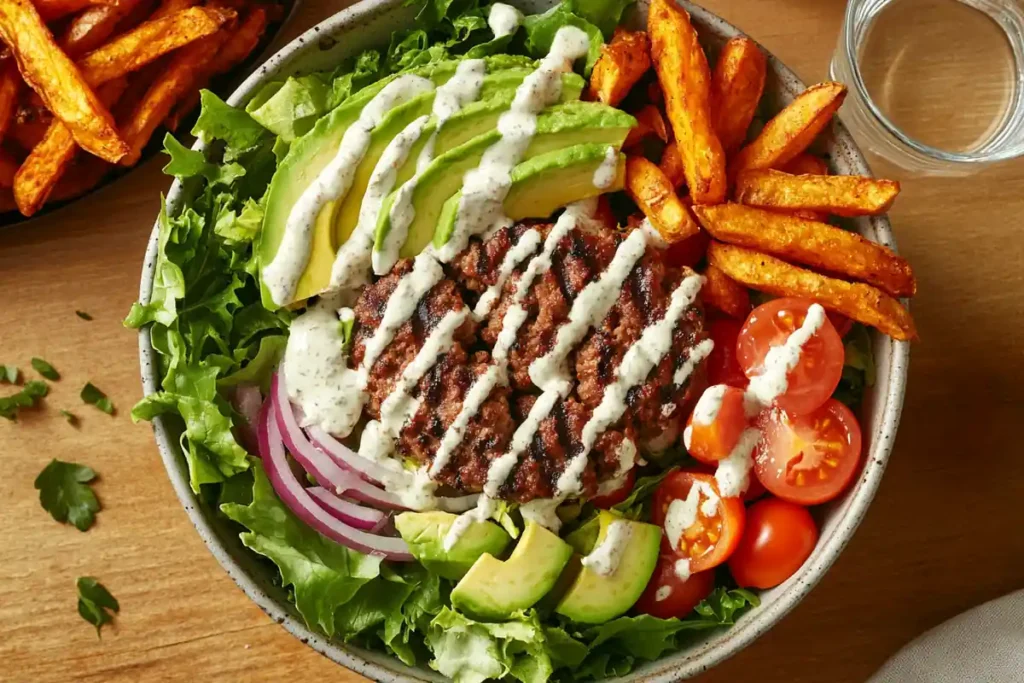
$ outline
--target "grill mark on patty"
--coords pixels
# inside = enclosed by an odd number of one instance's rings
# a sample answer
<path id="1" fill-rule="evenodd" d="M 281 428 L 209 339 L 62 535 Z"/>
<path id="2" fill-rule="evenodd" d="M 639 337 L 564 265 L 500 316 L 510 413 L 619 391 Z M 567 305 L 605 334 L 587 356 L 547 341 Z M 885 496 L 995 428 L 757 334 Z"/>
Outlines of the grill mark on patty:
<path id="1" fill-rule="evenodd" d="M 646 276 L 650 272 L 643 267 L 643 262 L 639 261 L 627 277 L 628 290 L 636 308 L 642 312 L 645 325 L 650 325 L 655 311 L 655 307 L 652 301 L 651 283 Z"/>
<path id="2" fill-rule="evenodd" d="M 565 261 L 565 254 L 557 253 L 552 259 L 551 273 L 552 272 L 564 299 L 568 305 L 572 304 L 576 295 L 568 281 L 568 274 Z"/>

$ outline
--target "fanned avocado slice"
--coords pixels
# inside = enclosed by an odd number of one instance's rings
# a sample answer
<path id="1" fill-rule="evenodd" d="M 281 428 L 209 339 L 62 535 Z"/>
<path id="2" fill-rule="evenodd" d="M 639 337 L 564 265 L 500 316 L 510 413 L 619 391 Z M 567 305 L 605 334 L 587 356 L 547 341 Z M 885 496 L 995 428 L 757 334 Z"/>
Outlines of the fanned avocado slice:
<path id="1" fill-rule="evenodd" d="M 535 134 L 524 156 L 525 161 L 515 168 L 513 180 L 521 167 L 527 169 L 534 158 L 564 151 L 565 157 L 556 157 L 553 161 L 575 162 L 578 155 L 593 152 L 603 161 L 609 147 L 618 150 L 636 121 L 632 116 L 603 104 L 584 102 L 570 102 L 551 107 L 538 116 Z M 453 213 L 447 220 L 454 222 L 454 212 L 465 173 L 477 167 L 486 149 L 500 139 L 500 133 L 493 129 L 436 158 L 420 176 L 412 193 L 413 219 L 399 254 L 403 257 L 415 256 L 433 239 L 436 247 L 443 245 L 450 235 L 451 225 L 444 227 L 440 222 L 446 201 L 454 200 Z M 604 192 L 622 189 L 621 168 L 611 186 L 602 190 L 592 186 L 592 173 L 586 179 L 590 186 L 588 192 L 573 185 L 564 188 L 576 193 L 562 202 L 563 187 L 536 187 L 539 196 L 530 198 L 525 204 L 551 208 L 543 213 L 536 213 L 524 206 L 515 210 L 527 213 L 521 216 L 508 215 L 513 218 L 547 216 L 555 209 L 570 202 Z M 383 250 L 391 225 L 391 210 L 397 195 L 397 190 L 385 200 L 380 213 L 375 238 L 375 250 Z M 516 206 L 525 202 L 517 197 L 524 191 L 514 185 L 505 204 L 508 212 L 510 200 Z M 579 146 L 587 149 L 572 152 Z"/>
<path id="2" fill-rule="evenodd" d="M 512 186 L 504 202 L 504 215 L 513 220 L 548 217 L 556 210 L 571 203 L 623 189 L 625 174 L 624 156 L 617 153 L 622 141 L 600 144 L 581 144 L 548 152 L 517 165 L 512 174 Z M 445 200 L 432 241 L 436 248 L 443 247 L 452 236 L 462 191 Z M 615 150 L 616 164 L 611 182 L 600 187 L 595 183 L 595 175 L 605 162 L 610 145 Z"/>
<path id="3" fill-rule="evenodd" d="M 275 173 L 268 192 L 266 210 L 257 251 L 261 267 L 271 262 L 276 254 L 286 227 L 289 214 L 299 198 L 336 154 L 342 138 L 351 125 L 357 121 L 365 105 L 388 84 L 400 76 L 410 74 L 429 78 L 436 85 L 442 85 L 454 75 L 460 60 L 451 60 L 420 67 L 389 76 L 363 88 L 318 121 L 313 129 L 294 142 Z M 296 290 L 295 300 L 301 300 L 318 293 L 327 285 L 338 245 L 333 233 L 333 221 L 329 220 L 336 208 L 333 202 L 325 206 L 314 230 L 309 262 Z M 509 69 L 533 69 L 536 63 L 528 58 L 507 55 L 484 57 L 487 74 Z M 272 310 L 278 307 L 263 286 L 262 295 L 264 305 Z"/>

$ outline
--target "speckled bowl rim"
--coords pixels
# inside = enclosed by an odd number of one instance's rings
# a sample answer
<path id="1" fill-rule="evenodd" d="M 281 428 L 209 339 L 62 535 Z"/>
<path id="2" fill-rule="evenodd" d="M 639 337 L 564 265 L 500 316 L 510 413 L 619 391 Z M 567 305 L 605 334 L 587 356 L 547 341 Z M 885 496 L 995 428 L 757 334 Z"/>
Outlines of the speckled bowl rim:
<path id="1" fill-rule="evenodd" d="M 879 368 L 878 380 L 866 399 L 872 416 L 864 431 L 868 450 L 859 482 L 841 499 L 828 506 L 819 542 L 810 558 L 788 582 L 763 594 L 761 606 L 745 615 L 731 629 L 715 631 L 680 651 L 644 665 L 617 681 L 665 683 L 695 676 L 740 651 L 781 620 L 820 580 L 851 539 L 878 488 L 897 432 L 907 378 L 910 345 L 875 333 L 872 339 Z M 191 492 L 187 468 L 175 431 L 169 421 L 158 417 L 153 424 L 157 445 L 175 491 L 204 542 L 229 575 L 262 610 L 305 643 L 332 660 L 371 679 L 393 683 L 444 679 L 426 668 L 410 668 L 386 654 L 328 640 L 307 627 L 280 587 L 272 584 L 271 571 L 237 541 L 237 530 Z M 304 32 L 257 69 L 229 98 L 231 105 L 245 102 L 265 82 L 297 71 L 303 58 L 309 64 L 311 52 L 333 50 L 347 32 L 357 42 L 367 42 L 355 31 L 403 12 L 403 0 L 363 0 Z M 827 149 L 835 172 L 870 176 L 869 167 L 846 128 L 836 120 Z M 720 42 L 743 32 L 707 10 L 684 1 L 704 39 Z M 766 87 L 766 96 L 785 103 L 804 87 L 795 74 L 765 50 L 776 92 Z M 146 328 L 140 332 L 140 359 L 145 394 L 159 390 L 157 356 Z M 896 248 L 889 220 L 883 216 L 852 221 L 855 228 L 872 240 Z M 155 224 L 144 260 L 139 299 L 148 301 L 153 284 L 159 227 Z M 181 184 L 175 181 L 167 197 L 168 207 L 174 211 L 183 199 Z M 550 0 L 519 0 L 535 12 L 554 3 Z M 350 52 L 359 48 L 340 46 Z"/>

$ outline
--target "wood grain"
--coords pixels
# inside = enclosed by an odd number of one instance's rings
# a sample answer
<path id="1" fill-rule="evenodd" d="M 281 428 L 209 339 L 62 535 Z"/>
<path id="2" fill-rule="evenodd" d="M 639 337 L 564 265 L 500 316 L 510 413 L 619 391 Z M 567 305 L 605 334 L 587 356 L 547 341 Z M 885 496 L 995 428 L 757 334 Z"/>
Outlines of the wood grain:
<path id="1" fill-rule="evenodd" d="M 135 334 L 119 324 L 135 298 L 145 243 L 167 182 L 156 158 L 124 180 L 65 211 L 13 229 L 0 230 L 0 361 L 26 367 L 32 355 L 47 358 L 63 373 L 42 411 L 27 413 L 17 424 L 0 421 L 0 502 L 0 679 L 14 681 L 193 681 L 358 680 L 270 622 L 220 569 L 189 523 L 168 482 L 147 425 L 132 425 L 127 412 L 140 395 Z M 916 267 L 920 292 L 913 309 L 923 338 L 913 349 L 910 384 L 899 438 L 878 497 L 852 542 L 819 586 L 783 622 L 748 649 L 699 679 L 707 683 L 754 679 L 762 682 L 861 682 L 905 642 L 960 611 L 1024 585 L 1024 537 L 1019 533 L 1024 495 L 1024 449 L 1019 434 L 1024 398 L 1024 241 L 1018 223 L 1024 211 L 1024 163 L 1019 161 L 966 179 L 914 178 L 872 159 L 876 172 L 903 180 L 904 191 L 891 214 L 902 251 Z M 844 5 L 838 0 L 708 0 L 707 6 L 740 26 L 755 27 L 753 35 L 809 81 L 824 79 Z M 105 507 L 87 534 L 56 523 L 40 508 L 32 480 L 53 457 L 88 463 L 102 475 L 97 490 Z M 121 602 L 121 615 L 100 641 L 75 612 L 75 577 L 97 575 Z M 87 380 L 109 393 L 119 410 L 113 418 L 80 403 L 77 392 Z M 289 35 L 340 8 L 323 0 L 310 0 Z M 80 429 L 71 428 L 56 412 L 64 406 L 82 416 Z M 92 323 L 75 317 L 76 308 L 94 315 Z"/>

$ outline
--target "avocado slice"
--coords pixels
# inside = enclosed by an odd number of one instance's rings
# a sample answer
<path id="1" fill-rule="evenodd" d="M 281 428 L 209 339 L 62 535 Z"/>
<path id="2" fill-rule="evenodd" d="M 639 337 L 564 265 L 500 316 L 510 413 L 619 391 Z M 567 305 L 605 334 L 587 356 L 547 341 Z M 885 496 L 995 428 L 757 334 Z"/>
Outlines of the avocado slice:
<path id="1" fill-rule="evenodd" d="M 515 612 L 532 606 L 552 588 L 572 555 L 572 548 L 555 534 L 534 522 L 527 522 L 525 530 L 514 551 L 506 561 L 499 561 L 489 554 L 483 554 L 451 592 L 451 600 L 454 607 L 476 618 L 498 620 L 508 617 Z"/>
<path id="2" fill-rule="evenodd" d="M 455 73 L 460 60 L 451 60 L 420 67 L 387 77 L 360 90 L 318 121 L 312 130 L 293 142 L 286 156 L 278 166 L 268 191 L 265 215 L 257 249 L 258 261 L 261 265 L 269 264 L 277 253 L 291 209 L 304 191 L 336 154 L 343 135 L 358 118 L 364 106 L 388 84 L 400 75 L 411 74 L 429 78 L 438 86 L 448 81 Z M 301 300 L 322 290 L 318 283 L 326 284 L 338 245 L 332 233 L 333 220 L 318 219 L 311 246 L 311 258 L 297 288 L 296 300 Z M 536 63 L 528 58 L 506 55 L 484 57 L 488 73 L 509 69 L 531 69 Z M 272 310 L 278 308 L 264 286 L 261 291 L 264 306 Z M 325 206 L 320 215 L 333 214 L 336 202 Z"/>
<path id="3" fill-rule="evenodd" d="M 513 220 L 548 217 L 557 209 L 570 203 L 623 189 L 625 170 L 624 156 L 619 153 L 614 176 L 610 184 L 600 187 L 594 185 L 594 175 L 605 161 L 609 146 L 619 148 L 624 137 L 617 141 L 609 141 L 603 144 L 578 144 L 537 156 L 517 165 L 512 171 L 512 185 L 504 201 L 504 215 Z M 450 238 L 454 228 L 461 192 L 445 200 L 433 239 L 434 247 L 441 248 Z M 600 139 L 593 129 L 589 129 L 589 140 Z"/>
<path id="4" fill-rule="evenodd" d="M 434 511 L 430 512 L 405 512 L 395 517 L 395 527 L 417 560 L 427 568 L 445 578 L 455 581 L 461 579 L 484 553 L 494 556 L 501 555 L 511 541 L 509 534 L 496 524 L 486 521 L 476 521 L 466 529 L 452 548 L 446 551 L 444 547 L 444 540 L 457 516 L 448 512 Z"/>
<path id="5" fill-rule="evenodd" d="M 611 187 L 600 190 L 592 185 L 593 170 L 602 162 L 609 146 L 619 149 L 635 120 L 632 116 L 603 104 L 587 102 L 569 102 L 551 107 L 538 115 L 535 133 L 521 163 L 513 172 L 513 187 L 505 204 L 507 213 L 513 197 L 522 216 L 507 215 L 513 218 L 546 216 L 564 204 L 595 194 L 621 189 L 624 164 L 620 163 L 616 181 Z M 500 138 L 500 133 L 493 129 L 437 157 L 421 174 L 412 193 L 411 200 L 414 216 L 399 255 L 403 257 L 415 256 L 433 239 L 436 246 L 442 246 L 449 237 L 464 175 L 479 165 L 484 152 Z M 597 160 L 586 179 L 591 193 L 561 201 L 559 192 L 546 203 L 542 197 L 530 197 L 524 206 L 515 182 L 521 168 L 529 169 L 542 157 L 561 155 L 551 161 L 553 166 L 576 161 L 576 157 L 591 152 L 597 153 Z M 391 209 L 399 192 L 395 191 L 384 200 L 377 226 L 374 249 L 382 251 L 391 228 Z M 448 220 L 452 223 L 443 232 L 443 240 L 439 240 L 440 222 L 446 201 L 455 202 Z M 562 190 L 541 178 L 541 194 L 551 195 L 551 189 Z M 526 208 L 534 203 L 553 207 L 546 213 L 537 213 Z M 579 191 L 575 183 L 570 189 Z M 530 186 L 537 190 L 537 183 Z"/>
<path id="6" fill-rule="evenodd" d="M 599 573 L 598 566 L 589 566 L 584 562 L 574 581 L 561 599 L 555 611 L 579 623 L 592 624 L 602 623 L 622 615 L 632 607 L 643 592 L 655 569 L 657 563 L 662 531 L 659 526 L 626 519 L 607 511 L 601 511 L 598 517 L 600 528 L 596 544 L 590 553 L 599 552 L 613 524 L 626 526 L 618 529 L 624 539 L 617 566 L 604 566 L 608 573 Z"/>

